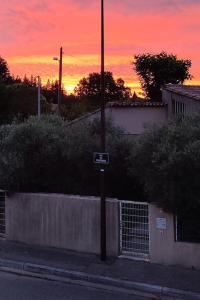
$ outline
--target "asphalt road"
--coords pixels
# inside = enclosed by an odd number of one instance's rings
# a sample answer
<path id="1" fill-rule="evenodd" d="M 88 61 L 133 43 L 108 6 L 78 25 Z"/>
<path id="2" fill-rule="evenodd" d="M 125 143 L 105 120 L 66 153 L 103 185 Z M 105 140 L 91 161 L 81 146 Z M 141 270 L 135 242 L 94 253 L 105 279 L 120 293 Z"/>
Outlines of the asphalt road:
<path id="1" fill-rule="evenodd" d="M 31 277 L 13 274 L 4 272 L 0 272 L 0 300 L 65 300 L 102 300 L 145 300 L 146 298 L 125 294 L 127 293 L 108 291 L 71 284 L 52 281 Z"/>

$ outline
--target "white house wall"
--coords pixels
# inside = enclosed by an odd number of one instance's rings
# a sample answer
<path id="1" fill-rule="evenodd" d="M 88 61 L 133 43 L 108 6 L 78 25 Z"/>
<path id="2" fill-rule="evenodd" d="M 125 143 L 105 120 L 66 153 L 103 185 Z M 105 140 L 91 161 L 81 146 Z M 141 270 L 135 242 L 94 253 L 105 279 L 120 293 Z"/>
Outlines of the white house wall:
<path id="1" fill-rule="evenodd" d="M 147 127 L 155 123 L 157 124 L 161 124 L 167 120 L 167 108 L 165 107 L 125 107 L 119 108 L 112 107 L 106 109 L 111 111 L 106 115 L 111 116 L 111 117 L 116 125 L 123 127 L 128 134 L 138 135 L 143 133 L 146 126 Z"/>
<path id="2" fill-rule="evenodd" d="M 185 113 L 186 115 L 190 115 L 195 113 L 199 113 L 200 111 L 200 103 L 199 101 L 184 95 L 181 95 L 167 90 L 163 90 L 162 98 L 164 103 L 167 103 L 168 107 L 168 117 L 171 118 L 173 117 L 172 106 L 172 99 L 178 102 L 185 104 Z"/>

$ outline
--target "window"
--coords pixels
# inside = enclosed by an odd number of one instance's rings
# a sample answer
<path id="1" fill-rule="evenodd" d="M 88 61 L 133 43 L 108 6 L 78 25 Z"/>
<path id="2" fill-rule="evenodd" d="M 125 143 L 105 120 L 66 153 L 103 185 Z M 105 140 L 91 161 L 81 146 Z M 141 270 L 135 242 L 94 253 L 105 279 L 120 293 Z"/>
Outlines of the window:
<path id="1" fill-rule="evenodd" d="M 185 103 L 178 101 L 172 98 L 172 114 L 176 117 L 181 118 L 183 119 L 186 113 L 186 107 Z"/>
<path id="2" fill-rule="evenodd" d="M 172 99 L 172 114 L 175 115 L 175 101 L 176 100 Z"/>
<path id="3" fill-rule="evenodd" d="M 183 213 L 179 213 L 176 217 L 176 240 L 179 241 L 187 242 L 200 243 L 200 206 L 190 211 Z"/>

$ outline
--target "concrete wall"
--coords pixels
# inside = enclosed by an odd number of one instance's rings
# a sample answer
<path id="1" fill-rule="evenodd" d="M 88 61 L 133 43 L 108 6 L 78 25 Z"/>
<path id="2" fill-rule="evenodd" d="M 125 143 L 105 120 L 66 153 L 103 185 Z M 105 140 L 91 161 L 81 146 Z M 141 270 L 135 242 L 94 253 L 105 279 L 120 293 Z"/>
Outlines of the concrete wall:
<path id="1" fill-rule="evenodd" d="M 180 242 L 175 241 L 174 224 L 173 215 L 165 213 L 161 210 L 153 205 L 149 205 L 150 227 L 150 261 L 154 263 L 174 265 L 178 265 L 186 267 L 194 267 L 200 269 L 200 244 L 196 243 L 192 243 Z M 156 218 L 162 218 L 166 219 L 166 229 L 158 229 L 157 222 Z"/>
<path id="2" fill-rule="evenodd" d="M 108 115 L 112 118 L 115 124 L 119 126 L 124 128 L 126 132 L 130 134 L 137 135 L 143 133 L 145 128 L 146 127 L 153 124 L 157 124 L 165 122 L 167 119 L 167 107 L 116 107 L 112 107 L 110 108 L 106 108 L 111 111 Z"/>
<path id="3" fill-rule="evenodd" d="M 98 254 L 100 251 L 100 202 L 99 198 L 91 197 L 85 197 L 56 194 L 38 194 L 16 193 L 6 199 L 6 239 L 34 245 L 47 246 L 67 249 L 71 250 Z M 107 247 L 108 255 L 117 256 L 119 252 L 119 204 L 117 200 L 113 199 L 107 199 Z"/>
<path id="4" fill-rule="evenodd" d="M 100 202 L 99 198 L 93 197 L 85 197 L 56 194 L 36 194 L 16 193 L 6 199 L 6 239 L 38 246 L 61 248 L 76 251 L 99 254 L 100 252 Z M 173 216 L 164 212 L 150 203 L 149 208 L 150 251 L 150 262 L 155 263 L 173 265 L 178 265 L 186 267 L 194 267 L 200 269 L 200 244 L 180 242 L 175 241 L 174 226 Z M 116 199 L 107 199 L 107 247 L 108 255 L 115 256 L 119 256 L 119 218 L 119 201 Z M 160 229 L 158 227 L 166 226 L 166 228 Z M 166 220 L 166 224 L 161 222 Z"/>

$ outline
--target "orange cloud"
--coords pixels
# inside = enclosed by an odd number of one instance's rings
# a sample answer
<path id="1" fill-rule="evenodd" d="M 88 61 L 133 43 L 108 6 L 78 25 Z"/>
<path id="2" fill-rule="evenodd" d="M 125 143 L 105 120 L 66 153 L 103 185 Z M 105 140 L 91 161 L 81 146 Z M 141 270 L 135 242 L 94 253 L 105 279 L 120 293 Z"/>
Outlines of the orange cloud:
<path id="1" fill-rule="evenodd" d="M 64 47 L 64 64 L 63 68 L 64 78 L 64 85 L 71 91 L 80 78 L 91 72 L 98 72 L 100 68 L 100 0 L 61 0 L 57 1 L 49 0 L 10 0 L 1 2 L 0 25 L 0 55 L 7 59 L 12 73 L 16 75 L 40 75 L 44 82 L 47 78 L 54 79 L 58 76 L 58 65 L 51 57 L 58 55 L 60 45 Z M 137 77 L 133 70 L 131 63 L 134 55 L 143 52 L 158 52 L 163 50 L 177 54 L 178 57 L 191 59 L 193 63 L 191 71 L 194 76 L 193 83 L 200 83 L 200 45 L 197 38 L 200 27 L 200 20 L 199 16 L 200 4 L 199 0 L 135 0 L 111 0 L 105 3 L 105 35 L 106 69 L 114 73 L 115 78 L 122 77 L 129 86 L 138 90 L 139 84 Z"/>

